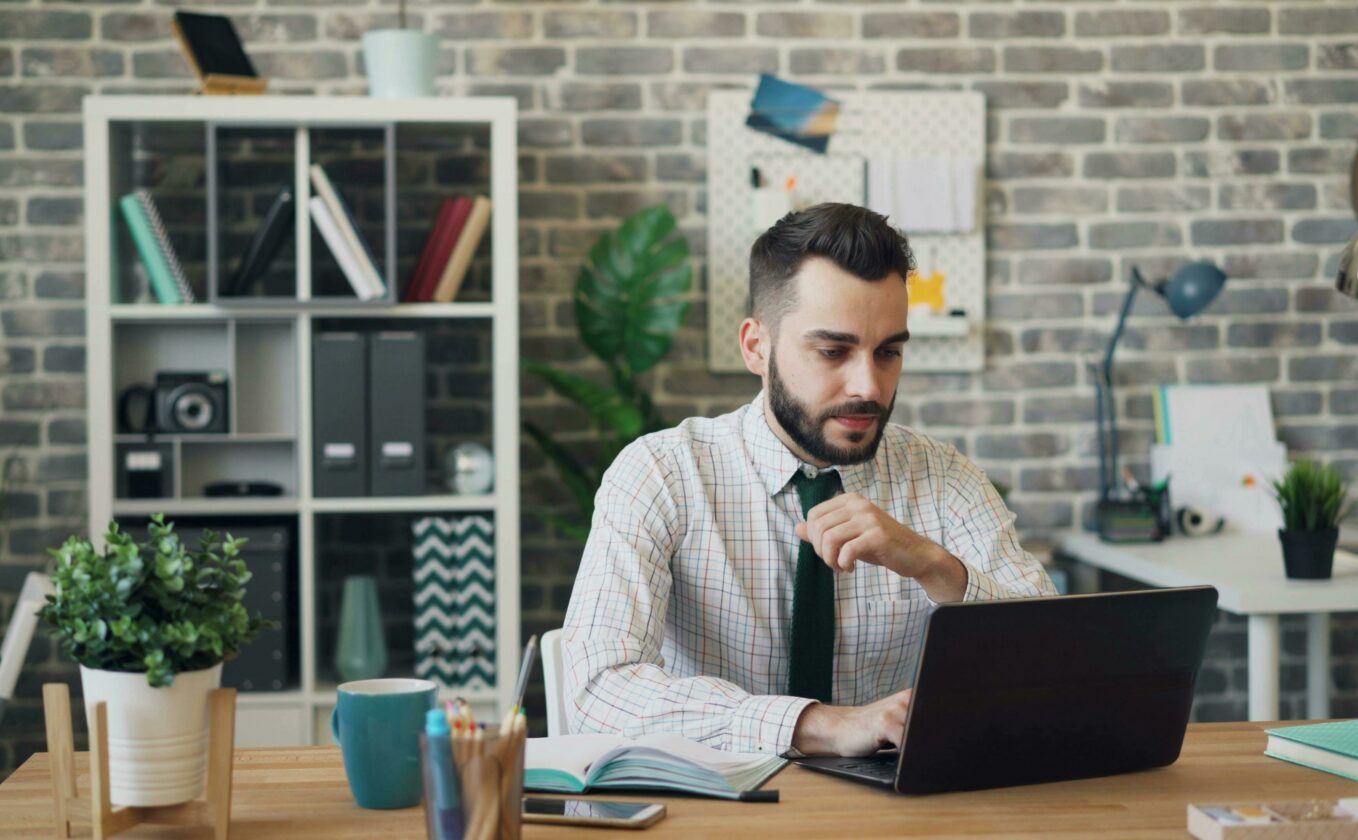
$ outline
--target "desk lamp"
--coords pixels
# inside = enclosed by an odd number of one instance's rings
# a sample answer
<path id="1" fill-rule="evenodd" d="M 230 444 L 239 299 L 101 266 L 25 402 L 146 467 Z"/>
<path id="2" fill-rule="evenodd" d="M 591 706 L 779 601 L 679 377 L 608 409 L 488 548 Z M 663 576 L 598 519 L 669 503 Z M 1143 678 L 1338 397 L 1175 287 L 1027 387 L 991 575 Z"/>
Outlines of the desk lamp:
<path id="1" fill-rule="evenodd" d="M 1129 498 L 1116 490 L 1120 479 L 1113 371 L 1114 354 L 1137 293 L 1143 287 L 1161 296 L 1178 319 L 1186 319 L 1201 312 L 1216 298 L 1227 278 L 1222 270 L 1208 260 L 1184 264 L 1170 278 L 1153 283 L 1146 282 L 1137 266 L 1131 269 L 1132 282 L 1123 302 L 1119 318 L 1101 367 L 1095 371 L 1097 407 L 1100 498 L 1096 513 L 1099 534 L 1105 541 L 1158 541 L 1166 535 L 1167 523 L 1157 510 L 1158 505 L 1145 498 Z"/>

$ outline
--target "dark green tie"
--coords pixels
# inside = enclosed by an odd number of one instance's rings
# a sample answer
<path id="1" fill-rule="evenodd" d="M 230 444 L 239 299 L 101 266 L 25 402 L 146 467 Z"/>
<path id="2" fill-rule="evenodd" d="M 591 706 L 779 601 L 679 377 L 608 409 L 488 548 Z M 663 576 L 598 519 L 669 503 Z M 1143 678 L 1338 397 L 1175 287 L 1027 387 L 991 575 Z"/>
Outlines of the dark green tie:
<path id="1" fill-rule="evenodd" d="M 833 658 L 836 634 L 834 573 L 817 554 L 815 547 L 803 540 L 800 545 L 795 575 L 791 626 L 788 695 L 815 699 L 830 703 L 833 683 Z M 813 479 L 799 469 L 793 480 L 798 492 L 804 517 L 814 507 L 835 495 L 841 486 L 838 471 L 823 470 Z"/>

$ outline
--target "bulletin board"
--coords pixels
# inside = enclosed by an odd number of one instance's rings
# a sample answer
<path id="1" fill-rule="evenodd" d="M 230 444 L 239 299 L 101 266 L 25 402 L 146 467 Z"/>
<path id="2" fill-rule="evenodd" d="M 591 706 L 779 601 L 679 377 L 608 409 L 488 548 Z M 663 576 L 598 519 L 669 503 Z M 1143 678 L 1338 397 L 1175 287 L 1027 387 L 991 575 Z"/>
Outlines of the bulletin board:
<path id="1" fill-rule="evenodd" d="M 838 127 L 823 155 L 745 126 L 752 95 L 749 91 L 711 91 L 708 99 L 708 360 L 712 372 L 744 372 L 737 339 L 739 325 L 747 311 L 749 249 L 758 234 L 752 219 L 754 192 L 750 169 L 759 168 L 767 183 L 782 184 L 790 177 L 796 177 L 795 202 L 798 207 L 829 201 L 865 204 L 865 169 L 868 159 L 969 157 L 983 163 L 986 150 L 985 102 L 978 92 L 833 92 L 829 95 L 842 103 Z M 906 354 L 907 371 L 978 371 L 984 362 L 985 286 L 984 202 L 978 199 L 976 227 L 968 233 L 919 235 L 906 231 L 922 274 L 936 267 L 946 275 L 948 307 L 966 310 L 965 334 L 932 335 L 924 319 L 911 318 L 912 335 Z"/>

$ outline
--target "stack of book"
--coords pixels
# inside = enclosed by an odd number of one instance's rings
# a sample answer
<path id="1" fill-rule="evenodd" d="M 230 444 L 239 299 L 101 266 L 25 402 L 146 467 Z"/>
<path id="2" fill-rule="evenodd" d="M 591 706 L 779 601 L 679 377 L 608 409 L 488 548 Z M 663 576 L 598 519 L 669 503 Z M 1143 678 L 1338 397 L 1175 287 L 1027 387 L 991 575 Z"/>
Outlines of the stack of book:
<path id="1" fill-rule="evenodd" d="M 309 168 L 311 181 L 316 193 L 309 201 L 309 212 L 327 246 L 339 264 L 343 273 L 359 299 L 365 301 L 383 298 L 386 294 L 386 283 L 377 268 L 376 261 L 366 241 L 359 232 L 352 214 L 321 165 L 314 164 Z"/>
<path id="2" fill-rule="evenodd" d="M 491 201 L 485 196 L 461 196 L 444 199 L 420 255 L 413 275 L 402 296 L 402 302 L 452 302 L 463 283 L 475 252 L 488 226 L 491 210 Z"/>
<path id="3" fill-rule="evenodd" d="M 119 207 L 147 276 L 152 293 L 158 302 L 164 304 L 191 304 L 197 300 L 185 274 L 156 205 L 149 192 L 143 188 L 121 197 Z"/>

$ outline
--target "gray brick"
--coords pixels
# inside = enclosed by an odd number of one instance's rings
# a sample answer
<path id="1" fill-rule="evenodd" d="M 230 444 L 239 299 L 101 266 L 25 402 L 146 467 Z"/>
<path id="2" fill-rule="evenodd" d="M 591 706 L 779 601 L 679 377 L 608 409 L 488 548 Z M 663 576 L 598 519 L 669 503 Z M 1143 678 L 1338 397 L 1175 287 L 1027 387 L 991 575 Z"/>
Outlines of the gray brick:
<path id="1" fill-rule="evenodd" d="M 1279 242 L 1283 239 L 1283 222 L 1278 219 L 1262 219 L 1201 219 L 1191 222 L 1191 231 L 1192 243 L 1197 246 L 1212 245 L 1244 245 Z"/>
<path id="2" fill-rule="evenodd" d="M 1068 86 L 1063 82 L 1050 82 L 1028 81 L 1023 82 L 1001 81 L 978 81 L 972 87 L 985 95 L 987 108 L 992 109 L 1017 108 L 1031 109 L 1036 108 L 1056 108 L 1069 98 Z"/>
<path id="3" fill-rule="evenodd" d="M 1001 391 L 1070 387 L 1076 383 L 1076 366 L 1074 362 L 1066 361 L 1048 361 L 1044 362 L 1021 362 L 1003 363 L 986 369 L 981 376 L 983 389 Z"/>
<path id="4" fill-rule="evenodd" d="M 1016 12 L 972 12 L 968 18 L 969 35 L 973 38 L 1009 39 L 1024 38 L 1055 38 L 1065 34 L 1066 26 L 1064 13 L 1051 11 L 1020 11 Z"/>
<path id="5" fill-rule="evenodd" d="M 15 148 L 15 136 L 13 124 L 8 123 L 0 123 L 0 150 L 11 150 Z"/>
<path id="6" fill-rule="evenodd" d="M 87 40 L 92 34 L 91 16 L 86 13 L 58 11 L 0 10 L 0 30 L 6 33 L 7 38 L 18 40 Z"/>
<path id="7" fill-rule="evenodd" d="M 1222 269 L 1233 279 L 1307 279 L 1315 276 L 1318 260 L 1314 254 L 1287 253 L 1261 253 L 1227 254 L 1221 262 Z"/>
<path id="8" fill-rule="evenodd" d="M 466 85 L 467 94 L 471 96 L 507 96 L 515 99 L 520 113 L 536 110 L 536 91 L 531 85 L 523 84 L 502 84 L 490 82 L 472 82 Z"/>
<path id="9" fill-rule="evenodd" d="M 1358 69 L 1358 43 L 1352 42 L 1340 44 L 1317 44 L 1316 69 L 1325 70 L 1347 70 Z"/>
<path id="10" fill-rule="evenodd" d="M 529 12 L 471 12 L 441 16 L 436 32 L 441 38 L 463 41 L 494 39 L 531 39 L 534 33 L 534 18 Z"/>
<path id="11" fill-rule="evenodd" d="M 109 77 L 122 75 L 124 68 L 123 56 L 116 51 L 101 49 L 65 47 L 37 47 L 23 50 L 21 61 L 21 72 L 23 76 L 34 78 L 52 78 L 69 77 L 92 78 Z"/>
<path id="12" fill-rule="evenodd" d="M 146 52 L 139 52 L 132 55 L 132 75 L 142 79 L 190 79 L 193 75 L 181 52 L 173 50 L 155 50 Z M 251 58 L 259 72 L 264 73 L 252 51 Z"/>
<path id="13" fill-rule="evenodd" d="M 1329 340 L 1337 343 L 1351 345 L 1358 344 L 1358 321 L 1333 321 L 1329 324 L 1328 333 Z"/>
<path id="14" fill-rule="evenodd" d="M 42 307 L 44 308 L 13 308 L 0 313 L 0 327 L 8 338 L 63 336 L 83 336 L 85 331 L 85 318 L 83 309 Z"/>
<path id="15" fill-rule="evenodd" d="M 31 373 L 36 369 L 36 357 L 33 349 L 29 347 L 13 346 L 0 346 L 0 375 Z"/>
<path id="16" fill-rule="evenodd" d="M 1185 79 L 1182 83 L 1182 101 L 1185 106 L 1243 106 L 1272 104 L 1280 98 L 1276 81 L 1247 78 L 1231 79 Z"/>
<path id="17" fill-rule="evenodd" d="M 1091 224 L 1089 230 L 1089 244 L 1091 248 L 1103 250 L 1128 248 L 1176 246 L 1182 244 L 1182 236 L 1177 223 L 1145 221 L 1143 222 L 1114 222 Z"/>
<path id="18" fill-rule="evenodd" d="M 1190 358 L 1186 360 L 1186 378 L 1188 383 L 1201 384 L 1273 382 L 1278 380 L 1280 373 L 1280 361 L 1274 356 L 1260 357 L 1230 356 L 1222 357 Z M 1294 381 L 1298 381 L 1296 376 L 1292 376 Z"/>
<path id="19" fill-rule="evenodd" d="M 1190 151 L 1184 154 L 1184 174 L 1189 177 L 1199 177 L 1222 178 L 1241 175 L 1264 175 L 1273 174 L 1279 171 L 1280 159 L 1278 152 L 1272 149 L 1241 149 L 1237 150 Z"/>
<path id="20" fill-rule="evenodd" d="M 1107 259 L 1092 257 L 1026 257 L 1019 264 L 1018 283 L 1025 285 L 1085 285 L 1106 283 L 1112 279 L 1112 263 Z"/>
<path id="21" fill-rule="evenodd" d="M 1100 179 L 1140 178 L 1162 178 L 1171 177 L 1175 174 L 1176 164 L 1174 153 L 1166 152 L 1100 152 L 1087 155 L 1084 162 L 1083 173 L 1085 177 Z"/>
<path id="22" fill-rule="evenodd" d="M 83 381 L 19 381 L 5 384 L 0 392 L 0 406 L 7 411 L 30 411 L 43 412 L 81 409 L 85 408 L 85 389 Z"/>
<path id="23" fill-rule="evenodd" d="M 1310 114 L 1249 114 L 1247 115 L 1224 115 L 1217 120 L 1217 135 L 1221 140 L 1290 140 L 1305 139 L 1311 135 L 1312 120 Z"/>
<path id="24" fill-rule="evenodd" d="M 1319 414 L 1323 405 L 1323 394 L 1318 391 L 1280 391 L 1275 389 L 1270 392 L 1273 415 L 1280 417 L 1311 416 Z"/>
<path id="25" fill-rule="evenodd" d="M 524 191 L 520 192 L 519 209 L 521 217 L 525 219 L 558 219 L 573 220 L 579 216 L 579 196 L 572 193 L 535 191 Z"/>
<path id="26" fill-rule="evenodd" d="M 39 423 L 31 421 L 0 420 L 0 446 L 10 447 L 15 446 L 37 446 L 39 442 Z"/>
<path id="27" fill-rule="evenodd" d="M 1066 144 L 1101 143 L 1105 138 L 1105 123 L 1101 118 L 1079 117 L 1027 117 L 1012 119 L 1009 128 L 1009 139 L 1015 143 Z"/>
<path id="28" fill-rule="evenodd" d="M 1289 148 L 1287 160 L 1288 171 L 1292 173 L 1307 174 L 1333 175 L 1346 171 L 1352 162 L 1352 149 L 1347 147 L 1303 148 Z"/>
<path id="29" fill-rule="evenodd" d="M 549 183 L 578 184 L 632 182 L 645 181 L 647 171 L 645 158 L 639 155 L 611 154 L 594 154 L 590 155 L 578 155 L 556 156 L 546 158 L 546 178 Z"/>
<path id="30" fill-rule="evenodd" d="M 1015 404 L 1010 400 L 960 399 L 952 400 L 931 401 L 920 406 L 919 415 L 921 424 L 927 427 L 934 426 L 949 426 L 982 427 L 1013 424 L 1015 417 Z"/>
<path id="31" fill-rule="evenodd" d="M 87 475 L 87 460 L 85 454 L 71 455 L 47 455 L 40 458 L 35 471 L 35 479 L 40 482 L 65 481 L 84 479 Z"/>
<path id="32" fill-rule="evenodd" d="M 1092 395 L 1081 395 L 1075 396 L 1028 397 L 1023 400 L 1023 422 L 1032 424 L 1051 423 L 1083 423 L 1095 420 L 1095 402 Z"/>
<path id="33" fill-rule="evenodd" d="M 1075 34 L 1080 37 L 1109 38 L 1124 36 L 1140 37 L 1167 34 L 1170 27 L 1170 18 L 1168 12 L 1151 10 L 1109 10 L 1093 12 L 1082 11 L 1075 15 Z"/>
<path id="34" fill-rule="evenodd" d="M 1216 325 L 1188 324 L 1171 324 L 1151 327 L 1131 326 L 1127 328 L 1123 340 L 1126 348 L 1156 353 L 1215 349 L 1220 346 L 1220 334 Z"/>
<path id="35" fill-rule="evenodd" d="M 576 51 L 576 71 L 582 74 L 599 74 L 624 76 L 669 73 L 674 67 L 674 56 L 670 49 L 653 47 L 608 46 L 604 47 L 578 47 Z"/>
<path id="36" fill-rule="evenodd" d="M 599 118 L 584 120 L 581 124 L 582 139 L 585 146 L 614 146 L 643 147 L 676 145 L 682 140 L 682 123 L 675 119 L 645 119 Z"/>
<path id="37" fill-rule="evenodd" d="M 1228 328 L 1227 345 L 1234 347 L 1272 347 L 1276 348 L 1317 346 L 1323 337 L 1320 324 L 1313 322 L 1252 322 L 1231 324 Z"/>
<path id="38" fill-rule="evenodd" d="M 628 82 L 566 82 L 561 85 L 560 96 L 560 106 L 562 110 L 572 113 L 587 111 L 612 110 L 641 110 L 642 98 L 640 85 Z"/>
<path id="39" fill-rule="evenodd" d="M 253 14 L 234 16 L 233 22 L 243 42 L 250 45 L 251 50 L 261 45 L 285 45 L 316 40 L 318 35 L 318 22 L 315 16 L 305 14 Z M 416 17 L 417 25 L 423 22 L 421 18 Z"/>
<path id="40" fill-rule="evenodd" d="M 1358 449 L 1358 425 L 1330 425 L 1324 426 L 1283 424 L 1278 427 L 1278 439 L 1294 451 L 1321 451 Z"/>
<path id="41" fill-rule="evenodd" d="M 1053 327 L 1023 330 L 1019 343 L 1025 353 L 1089 354 L 1103 351 L 1107 345 L 1109 334 L 1103 330 L 1075 327 Z"/>
<path id="42" fill-rule="evenodd" d="M 49 516 L 67 516 L 72 517 L 85 515 L 88 510 L 88 499 L 86 493 L 81 490 L 52 490 L 47 493 L 47 505 Z"/>
<path id="43" fill-rule="evenodd" d="M 697 154 L 663 154 L 656 157 L 656 178 L 660 181 L 676 181 L 696 183 L 705 183 L 707 173 L 705 156 Z"/>
<path id="44" fill-rule="evenodd" d="M 633 12 L 585 10 L 547 11 L 543 18 L 543 27 L 545 35 L 550 38 L 629 38 L 635 36 L 638 30 L 637 16 Z"/>
<path id="45" fill-rule="evenodd" d="M 257 50 L 251 52 L 251 57 L 261 76 L 273 79 L 312 80 L 342 79 L 349 75 L 349 63 L 346 55 L 339 51 L 292 51 L 265 52 Z"/>
<path id="46" fill-rule="evenodd" d="M 755 21 L 757 34 L 764 37 L 781 38 L 824 38 L 847 39 L 853 36 L 853 17 L 848 14 L 828 12 L 762 12 L 757 14 Z"/>
<path id="47" fill-rule="evenodd" d="M 1358 389 L 1345 390 L 1335 389 L 1330 394 L 1330 411 L 1334 414 L 1350 415 L 1358 414 Z"/>
<path id="48" fill-rule="evenodd" d="M 719 37 L 740 37 L 746 33 L 746 15 L 737 12 L 667 11 L 651 11 L 647 13 L 647 35 L 652 38 Z"/>
<path id="49" fill-rule="evenodd" d="M 1316 190 L 1311 184 L 1256 182 L 1245 184 L 1227 184 L 1220 187 L 1219 202 L 1222 209 L 1243 210 L 1284 209 L 1313 209 L 1316 205 Z"/>
<path id="50" fill-rule="evenodd" d="M 1160 73 L 1197 71 L 1205 68 L 1205 51 L 1201 45 L 1179 44 L 1163 45 L 1121 45 L 1112 47 L 1110 60 L 1112 69 L 1119 72 L 1149 72 Z"/>
<path id="51" fill-rule="evenodd" d="M 1173 99 L 1173 85 L 1163 82 L 1124 82 L 1099 80 L 1080 84 L 1079 92 L 1079 103 L 1081 107 L 1094 108 L 1161 108 L 1171 106 Z"/>
<path id="52" fill-rule="evenodd" d="M 1068 177 L 1074 173 L 1074 161 L 1068 154 L 1061 152 L 1049 152 L 1037 153 L 992 151 L 987 154 L 987 174 L 989 178 L 998 180 L 1032 178 Z"/>
<path id="53" fill-rule="evenodd" d="M 80 112 L 82 98 L 88 93 L 88 87 L 81 85 L 36 84 L 32 82 L 26 82 L 18 86 L 0 86 L 0 113 L 23 114 L 36 114 L 57 113 L 64 114 Z"/>
<path id="54" fill-rule="evenodd" d="M 351 11 L 342 12 L 328 15 L 324 18 L 324 34 L 327 39 L 360 42 L 364 33 L 368 31 L 396 28 L 400 26 L 399 14 L 393 12 L 381 12 L 367 13 Z M 422 16 L 412 15 L 408 25 L 416 29 L 424 29 Z M 438 34 L 437 24 L 434 32 Z M 449 54 L 446 50 L 444 56 Z"/>
<path id="55" fill-rule="evenodd" d="M 1178 34 L 1185 35 L 1232 34 L 1267 34 L 1270 29 L 1270 12 L 1266 9 L 1226 8 L 1206 7 L 1195 9 L 1187 9 L 1178 11 Z"/>
<path id="56" fill-rule="evenodd" d="M 867 39 L 886 38 L 953 38 L 960 33 L 960 20 L 958 14 L 942 12 L 872 12 L 862 15 L 862 36 Z"/>
<path id="57" fill-rule="evenodd" d="M 19 203 L 17 198 L 0 198 L 0 226 L 11 227 L 17 225 L 19 218 Z"/>
<path id="58" fill-rule="evenodd" d="M 1358 32 L 1358 9 L 1342 4 L 1337 7 L 1325 7 L 1311 6 L 1299 8 L 1283 8 L 1279 10 L 1278 25 L 1280 34 L 1298 34 L 1331 36 L 1339 33 Z"/>
<path id="59" fill-rule="evenodd" d="M 1211 204 L 1211 190 L 1205 186 L 1184 185 L 1172 186 L 1137 186 L 1120 188 L 1117 193 L 1117 211 L 1122 212 L 1159 212 L 1196 211 L 1208 208 Z"/>
<path id="60" fill-rule="evenodd" d="M 1031 250 L 1064 248 L 1077 245 L 1078 237 L 1075 225 L 1071 224 L 994 224 L 986 227 L 988 247 L 1003 250 Z"/>
<path id="61" fill-rule="evenodd" d="M 1103 53 L 1099 50 L 1068 47 L 1026 46 L 1011 46 L 1004 49 L 1004 67 L 1007 72 L 1020 73 L 1080 73 L 1097 72 L 1104 67 Z"/>
<path id="62" fill-rule="evenodd" d="M 1306 244 L 1346 244 L 1357 232 L 1353 218 L 1313 219 L 1300 220 L 1292 226 L 1292 237 L 1294 241 Z"/>
<path id="63" fill-rule="evenodd" d="M 1347 78 L 1313 79 L 1286 79 L 1284 85 L 1286 101 L 1302 104 L 1351 104 L 1358 100 L 1358 79 Z"/>
<path id="64" fill-rule="evenodd" d="M 172 38 L 171 16 L 141 12 L 113 12 L 100 17 L 100 32 L 102 39 L 112 41 L 150 42 Z"/>
<path id="65" fill-rule="evenodd" d="M 982 434 L 977 436 L 975 453 L 978 458 L 1012 459 L 1053 457 L 1070 451 L 1070 443 L 1066 434 L 1047 432 L 1032 432 L 1030 433 L 1009 433 L 1001 435 Z"/>
<path id="66" fill-rule="evenodd" d="M 22 273 L 6 271 L 0 271 L 0 301 L 18 300 L 27 297 L 27 277 Z"/>
<path id="67" fill-rule="evenodd" d="M 52 122 L 29 120 L 24 123 L 24 142 L 27 149 L 35 151 L 63 151 L 83 149 L 83 128 L 80 122 Z"/>
<path id="68" fill-rule="evenodd" d="M 1107 192 L 1103 188 L 1076 186 L 1069 187 L 1021 186 L 1013 189 L 1013 206 L 1016 211 L 1023 214 L 1053 213 L 1076 214 L 1100 213 L 1106 211 L 1109 205 Z"/>
<path id="69" fill-rule="evenodd" d="M 83 199 L 78 197 L 57 197 L 37 196 L 29 200 L 27 210 L 27 222 L 31 225 L 79 225 L 83 219 Z"/>
<path id="70" fill-rule="evenodd" d="M 43 370 L 49 373 L 85 373 L 85 347 L 81 345 L 72 346 L 56 345 L 45 347 L 43 355 Z"/>
<path id="71" fill-rule="evenodd" d="M 529 148 L 552 148 L 570 146 L 573 141 L 573 127 L 569 121 L 556 119 L 536 119 L 524 118 L 517 122 L 517 137 L 519 146 Z"/>
<path id="72" fill-rule="evenodd" d="M 78 232 L 70 233 L 63 231 L 58 233 L 31 233 L 21 236 L 8 236 L 0 237 L 0 261 L 11 260 L 29 262 L 75 262 L 83 258 L 83 234 Z"/>
<path id="73" fill-rule="evenodd" d="M 671 190 L 610 190 L 608 191 L 591 191 L 586 197 L 586 213 L 589 218 L 623 218 L 651 206 L 662 203 L 668 205 L 674 215 L 681 218 L 688 213 L 688 193 Z"/>
<path id="74" fill-rule="evenodd" d="M 1326 139 L 1336 139 L 1347 140 L 1358 135 L 1358 114 L 1347 112 L 1322 114 L 1320 120 L 1319 137 Z"/>
<path id="75" fill-rule="evenodd" d="M 466 59 L 468 72 L 473 75 L 493 76 L 497 75 L 516 76 L 547 76 L 553 74 L 566 65 L 566 51 L 557 47 L 521 47 L 475 46 L 467 48 Z"/>
<path id="76" fill-rule="evenodd" d="M 685 71 L 691 73 L 737 74 L 756 73 L 776 73 L 778 69 L 778 50 L 773 47 L 729 47 L 686 47 L 683 52 L 683 66 Z"/>
<path id="77" fill-rule="evenodd" d="M 994 49 L 977 47 L 951 47 L 947 48 L 909 48 L 898 50 L 896 57 L 896 66 L 897 70 L 942 74 L 993 73 L 996 68 L 996 57 Z"/>
<path id="78" fill-rule="evenodd" d="M 1069 501 L 1040 501 L 1024 499 L 1012 499 L 1007 506 L 1017 515 L 1016 523 L 1019 528 L 1026 530 L 1057 529 L 1070 528 L 1074 523 L 1073 507 Z"/>
<path id="79" fill-rule="evenodd" d="M 1098 468 L 1094 467 L 1041 467 L 1039 468 L 1026 468 L 1021 471 L 1019 485 L 1020 489 L 1026 492 L 1076 492 L 1097 490 L 1099 486 Z"/>
<path id="80" fill-rule="evenodd" d="M 886 58 L 881 52 L 867 52 L 859 48 L 804 48 L 792 50 L 789 55 L 791 72 L 798 74 L 825 75 L 851 75 L 855 76 L 880 74 L 886 72 Z"/>
<path id="81" fill-rule="evenodd" d="M 1304 69 L 1309 65 L 1309 49 L 1306 44 L 1294 43 L 1285 44 L 1270 43 L 1266 44 L 1222 44 L 1214 48 L 1213 63 L 1216 70 L 1227 72 L 1265 72 Z"/>
<path id="82" fill-rule="evenodd" d="M 1325 286 L 1320 288 L 1302 288 L 1297 290 L 1295 297 L 1295 307 L 1298 312 L 1341 312 L 1347 314 L 1351 314 L 1358 309 L 1358 305 L 1353 300 L 1335 293 L 1330 279 L 1326 278 Z"/>
<path id="83" fill-rule="evenodd" d="M 1211 123 L 1207 118 L 1184 116 L 1168 116 L 1166 117 L 1122 117 L 1117 120 L 1115 132 L 1117 142 L 1130 143 L 1190 143 L 1199 142 L 1207 138 L 1210 133 Z"/>

